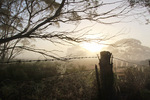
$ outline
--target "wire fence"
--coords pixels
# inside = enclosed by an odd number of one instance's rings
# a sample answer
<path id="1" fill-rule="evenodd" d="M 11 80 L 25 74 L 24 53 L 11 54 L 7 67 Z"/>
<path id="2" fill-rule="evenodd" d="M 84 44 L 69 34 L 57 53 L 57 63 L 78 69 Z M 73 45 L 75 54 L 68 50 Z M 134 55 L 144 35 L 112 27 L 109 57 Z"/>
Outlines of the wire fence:
<path id="1" fill-rule="evenodd" d="M 12 64 L 25 63 L 30 62 L 28 63 L 35 62 L 44 62 L 51 61 L 49 62 L 60 61 L 65 61 L 72 60 L 87 59 L 93 59 L 98 57 L 90 56 L 92 57 L 73 57 L 65 58 L 55 59 L 51 59 L 37 60 L 14 60 L 10 61 L 0 62 L 0 64 Z M 68 76 L 80 74 L 82 73 L 83 74 L 87 73 L 85 74 L 90 74 L 94 72 L 96 70 L 94 69 L 88 69 L 86 70 L 79 70 L 72 73 L 62 73 L 55 75 L 54 75 L 50 77 L 47 78 L 59 77 L 64 76 Z"/>
<path id="2" fill-rule="evenodd" d="M 131 64 L 141 66 L 148 67 L 150 65 L 146 65 L 133 62 L 125 60 L 115 57 L 113 57 L 113 59 L 117 59 L 116 60 L 125 62 Z"/>
<path id="3" fill-rule="evenodd" d="M 144 71 L 144 69 L 149 66 L 150 66 L 150 62 L 149 60 L 149 65 L 146 65 L 133 62 L 121 59 L 122 58 L 113 57 L 112 55 L 111 59 L 113 59 L 113 62 L 114 73 L 118 74 L 119 75 L 120 72 L 121 74 L 123 73 L 119 71 L 119 73 L 118 72 L 119 68 L 126 68 L 124 69 L 131 67 L 136 67 L 139 69 L 137 70 L 142 70 L 143 73 Z M 14 64 L 19 63 L 34 62 L 44 62 L 51 61 L 49 62 L 58 61 L 68 61 L 73 60 L 88 59 L 100 59 L 100 57 L 98 56 L 88 56 L 84 57 L 86 56 L 82 57 L 81 56 L 79 57 L 71 57 L 65 58 L 55 59 L 51 59 L 37 60 L 13 60 L 15 61 L 11 60 L 13 61 L 0 62 L 0 64 Z M 72 75 L 80 73 L 81 72 L 76 72 L 72 73 L 65 73 L 54 76 L 51 77 L 65 76 L 68 75 Z M 89 69 L 91 70 L 83 70 L 82 73 L 85 72 L 94 71 L 94 69 Z M 121 62 L 120 65 L 117 65 L 117 63 L 119 61 Z M 126 63 L 126 66 L 123 66 L 123 63 Z M 117 60 L 117 62 L 114 61 L 115 60 Z M 127 65 L 131 64 L 130 65 L 130 66 Z"/>
<path id="4" fill-rule="evenodd" d="M 51 59 L 37 60 L 16 60 L 8 61 L 0 62 L 0 64 L 6 64 L 13 63 L 17 63 L 30 62 L 37 62 L 50 61 L 66 61 L 73 60 L 86 59 L 90 59 L 99 58 L 95 56 L 88 57 L 90 56 L 87 57 L 73 57 L 63 58 L 55 59 Z"/>
<path id="5" fill-rule="evenodd" d="M 61 73 L 61 72 L 55 75 L 49 76 L 41 79 L 44 81 L 51 80 L 55 79 L 54 80 L 58 78 L 58 79 L 62 79 L 71 78 L 75 76 L 76 77 L 82 77 L 81 79 L 79 78 L 79 80 L 83 81 L 87 81 L 85 80 L 81 80 L 84 79 L 97 79 L 99 78 L 95 77 L 96 70 L 94 67 L 93 69 L 89 69 L 81 70 L 83 69 L 79 70 L 81 69 L 71 72 L 66 72 L 66 71 L 63 73 Z M 53 61 L 51 62 L 56 61 L 60 61 L 58 60 L 63 61 L 73 60 L 88 59 L 95 59 L 99 60 L 101 58 L 97 56 L 89 56 L 85 57 L 85 56 L 83 57 L 71 57 L 67 58 L 53 59 L 36 60 L 17 60 L 5 62 L 0 62 L 0 64 L 9 64 L 16 63 L 35 62 L 40 62 Z M 113 66 L 116 67 L 114 60 L 120 61 L 125 63 L 129 63 L 133 65 L 143 66 L 141 68 L 144 66 L 144 67 L 148 67 L 150 65 L 146 65 L 133 62 L 129 61 L 116 57 L 112 57 L 111 59 L 113 59 Z M 126 82 L 127 78 L 126 74 L 123 73 L 125 72 L 117 73 L 117 71 L 114 71 L 115 74 L 116 72 L 116 79 L 122 80 L 120 81 L 122 82 Z M 141 73 L 135 74 L 137 73 L 133 73 L 132 77 L 133 79 L 138 81 L 139 78 L 141 81 L 141 77 L 138 76 L 141 76 Z M 90 81 L 88 81 L 89 83 L 87 84 L 92 84 L 94 83 L 90 83 Z M 118 65 L 118 67 L 120 66 L 122 65 Z M 127 66 L 126 68 L 128 68 Z M 144 72 L 143 70 L 142 72 Z M 93 82 L 92 80 L 91 82 Z M 141 82 L 140 80 L 139 82 Z"/>
<path id="6" fill-rule="evenodd" d="M 66 78 L 70 77 L 68 78 L 70 78 L 74 76 L 74 75 L 78 75 L 76 76 L 79 77 L 81 76 L 85 78 L 86 80 L 90 75 L 90 79 L 91 77 L 93 80 L 94 76 L 93 78 L 93 73 L 97 73 L 96 72 L 94 68 L 93 69 L 79 70 L 71 72 L 66 73 L 68 72 L 61 73 L 54 75 L 53 75 L 42 79 L 45 80 L 43 79 L 47 80 L 45 79 L 52 80 L 58 78 L 62 79 L 61 78 L 61 77 Z M 0 62 L 0 64 L 15 64 L 13 63 L 17 64 L 19 63 L 23 63 L 30 62 L 28 63 L 33 62 L 44 62 L 51 61 L 49 62 L 58 61 L 66 61 L 73 60 L 88 59 L 95 59 L 99 60 L 101 58 L 97 56 L 89 56 L 85 57 L 85 56 L 83 57 L 72 57 L 64 58 L 56 59 L 52 59 L 36 60 L 13 60 L 15 61 L 11 60 L 13 61 Z M 114 59 L 115 60 L 120 61 L 125 63 L 129 63 L 133 65 L 143 66 L 146 67 L 150 66 L 150 65 L 142 64 L 137 63 L 129 61 L 116 57 L 112 57 L 111 59 L 113 59 L 113 66 L 115 63 Z M 137 80 L 137 76 L 138 77 L 136 73 L 135 75 L 134 73 L 133 78 Z M 117 78 L 120 79 L 121 79 L 121 76 L 120 78 L 118 74 Z M 126 80 L 125 78 L 123 79 L 122 77 L 122 80 Z M 82 79 L 79 80 L 83 81 Z M 122 65 L 117 65 L 120 66 Z M 140 80 L 139 82 L 141 82 Z M 88 84 L 90 84 L 89 82 Z M 140 79 L 141 81 L 141 78 Z"/>
<path id="7" fill-rule="evenodd" d="M 51 61 L 49 62 L 58 61 L 65 61 L 74 60 L 87 59 L 99 59 L 99 57 L 97 56 L 82 56 L 84 57 L 78 56 L 80 57 L 70 57 L 66 58 L 62 57 L 64 58 L 52 59 L 46 59 L 38 60 L 40 59 L 36 60 L 16 60 L 6 61 L 0 62 L 0 64 L 5 64 L 18 63 L 32 62 L 46 62 Z M 148 65 L 141 64 L 129 61 L 116 57 L 112 57 L 113 60 L 117 60 L 120 61 L 134 65 L 142 66 L 146 67 L 150 66 L 150 64 Z"/>

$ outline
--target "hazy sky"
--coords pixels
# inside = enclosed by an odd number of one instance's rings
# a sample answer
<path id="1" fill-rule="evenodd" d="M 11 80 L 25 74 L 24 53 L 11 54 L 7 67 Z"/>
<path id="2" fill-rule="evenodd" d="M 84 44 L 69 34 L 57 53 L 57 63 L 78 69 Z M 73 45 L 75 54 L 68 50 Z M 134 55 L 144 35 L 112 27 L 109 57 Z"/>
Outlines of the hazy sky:
<path id="1" fill-rule="evenodd" d="M 150 33 L 150 24 L 147 25 L 142 23 L 142 25 L 140 22 L 134 21 L 135 22 L 124 23 L 120 23 L 112 25 L 108 25 L 96 24 L 92 27 L 90 28 L 93 29 L 89 32 L 98 34 L 102 35 L 106 35 L 111 36 L 109 35 L 115 34 L 119 32 L 123 34 L 119 36 L 118 36 L 115 38 L 111 39 L 108 41 L 105 42 L 108 43 L 112 43 L 118 40 L 125 38 L 134 38 L 140 40 L 142 43 L 142 45 L 150 47 L 150 39 L 149 41 Z M 54 53 L 58 54 L 60 56 L 65 56 L 67 53 L 68 48 L 71 48 L 75 46 L 76 45 L 67 45 L 51 44 L 53 43 L 46 41 L 48 42 L 44 41 L 38 40 L 34 43 L 36 43 L 38 49 L 55 50 L 60 50 Z M 20 58 L 35 59 L 40 59 L 44 57 L 40 55 L 36 55 L 32 53 L 27 52 L 29 53 L 28 54 L 26 53 L 22 53 L 24 54 L 20 55 Z M 87 23 L 89 23 L 90 22 L 86 22 L 86 23 L 86 25 L 90 25 L 88 24 Z M 63 28 L 65 31 L 65 28 L 68 29 L 68 27 Z M 85 24 L 85 22 L 80 24 L 82 25 L 81 26 L 83 25 L 81 24 Z M 93 53 L 94 57 L 96 54 Z M 92 23 L 90 24 L 92 25 L 94 24 Z M 79 45 L 81 44 L 76 44 Z"/>
<path id="2" fill-rule="evenodd" d="M 110 26 L 110 30 L 112 27 L 112 30 L 117 31 L 122 30 L 123 35 L 119 37 L 123 38 L 133 38 L 137 39 L 141 41 L 143 45 L 148 46 L 150 47 L 150 39 L 149 41 L 150 33 L 150 25 L 141 24 L 137 22 L 131 22 L 129 23 L 123 23 L 125 24 L 122 23 L 115 25 Z M 119 39 L 121 38 L 117 38 Z"/>
<path id="3" fill-rule="evenodd" d="M 125 38 L 134 38 L 140 40 L 142 43 L 142 45 L 150 47 L 150 24 L 146 24 L 146 22 L 144 18 L 142 17 L 136 20 L 135 21 L 135 16 L 130 16 L 132 17 L 124 18 L 126 19 L 122 22 L 111 25 L 107 25 L 98 23 L 91 23 L 90 21 L 86 21 L 80 22 L 79 27 L 79 28 L 83 28 L 87 26 L 93 26 L 86 29 L 91 31 L 88 32 L 91 34 L 95 34 L 100 37 L 104 35 L 109 36 L 107 37 L 112 36 L 119 32 L 119 34 L 123 34 L 109 40 L 104 43 L 113 43 L 118 40 Z M 56 52 L 55 53 L 61 56 L 65 56 L 67 52 L 68 48 L 70 48 L 75 45 L 65 45 L 53 44 L 53 43 L 40 40 L 35 41 L 37 42 L 33 42 L 33 44 L 36 44 L 36 48 L 40 49 L 53 50 L 60 50 Z M 29 53 L 24 53 L 18 57 L 23 58 L 31 59 L 29 58 L 38 59 L 42 58 L 42 56 L 41 56 Z M 75 25 L 67 24 L 69 25 L 60 24 L 60 27 L 56 29 L 63 31 L 67 30 L 71 30 L 75 28 Z M 56 28 L 52 27 L 48 30 L 52 30 Z M 76 44 L 80 46 L 82 45 L 80 44 Z M 150 16 L 147 17 L 150 18 Z M 127 21 L 127 22 L 123 22 L 125 21 Z M 110 0 L 106 0 L 108 1 Z"/>

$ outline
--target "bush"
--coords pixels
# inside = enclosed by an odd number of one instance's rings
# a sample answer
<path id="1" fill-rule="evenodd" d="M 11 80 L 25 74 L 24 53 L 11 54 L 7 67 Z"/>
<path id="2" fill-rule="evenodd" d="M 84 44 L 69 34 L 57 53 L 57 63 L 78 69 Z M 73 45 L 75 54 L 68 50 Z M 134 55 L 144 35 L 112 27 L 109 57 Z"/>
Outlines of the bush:
<path id="1" fill-rule="evenodd" d="M 122 100 L 145 100 L 144 97 L 143 92 L 144 94 L 143 90 L 145 90 L 145 87 L 147 83 L 147 78 L 148 74 L 137 69 L 138 68 L 131 67 L 129 68 L 127 68 L 124 73 L 125 75 L 125 80 L 121 81 L 118 81 L 118 83 L 120 90 L 120 97 L 125 98 Z"/>

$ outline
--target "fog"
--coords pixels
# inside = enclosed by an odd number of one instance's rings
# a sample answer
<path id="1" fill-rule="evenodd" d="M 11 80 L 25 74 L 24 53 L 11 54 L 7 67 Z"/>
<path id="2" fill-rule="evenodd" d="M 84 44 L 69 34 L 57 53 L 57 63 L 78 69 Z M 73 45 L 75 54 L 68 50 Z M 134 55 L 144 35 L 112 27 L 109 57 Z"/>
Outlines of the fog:
<path id="1" fill-rule="evenodd" d="M 126 39 L 123 39 L 115 42 L 113 45 L 106 48 L 105 49 L 110 51 L 115 57 L 120 57 L 118 58 L 124 59 L 130 61 L 139 61 L 143 60 L 150 59 L 150 47 L 149 47 L 142 45 L 141 41 L 136 39 L 130 38 Z"/>
<path id="2" fill-rule="evenodd" d="M 66 55 L 69 57 L 69 56 L 73 57 L 78 56 L 97 56 L 97 54 L 98 54 L 102 51 L 106 51 L 110 51 L 114 57 L 115 57 L 129 61 L 141 61 L 145 60 L 150 59 L 150 47 L 144 46 L 141 42 L 141 41 L 136 39 L 130 38 L 126 38 L 128 39 L 122 39 L 115 42 L 110 45 L 109 45 L 101 50 L 101 51 L 96 52 L 91 52 L 83 48 L 78 45 L 68 48 L 67 51 Z"/>

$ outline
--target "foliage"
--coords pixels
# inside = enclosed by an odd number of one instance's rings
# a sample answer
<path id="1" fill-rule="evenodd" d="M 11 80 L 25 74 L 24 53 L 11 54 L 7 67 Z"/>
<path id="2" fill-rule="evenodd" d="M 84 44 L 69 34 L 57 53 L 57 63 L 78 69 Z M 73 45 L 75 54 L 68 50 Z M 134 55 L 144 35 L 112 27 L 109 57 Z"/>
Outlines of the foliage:
<path id="1" fill-rule="evenodd" d="M 131 7 L 132 7 L 136 5 L 147 7 L 149 8 L 150 6 L 150 0 L 128 0 L 128 2 L 129 2 Z"/>
<path id="2" fill-rule="evenodd" d="M 60 75 L 59 71 L 58 71 L 62 64 L 58 62 L 48 63 L 43 63 L 38 62 L 34 63 L 28 63 L 12 64 L 4 66 L 0 68 L 0 99 L 9 100 L 51 100 L 55 99 L 60 100 L 78 100 L 76 99 L 85 100 L 92 100 L 90 99 L 96 96 L 91 93 L 96 90 L 92 90 L 93 84 L 93 76 L 91 71 L 85 72 L 81 72 L 86 68 L 82 67 L 81 69 L 76 67 L 77 66 L 69 65 L 66 67 L 69 68 L 64 75 Z M 74 70 L 75 72 L 72 71 Z"/>
<path id="3" fill-rule="evenodd" d="M 58 65 L 52 65 L 52 64 L 49 66 L 46 65 L 41 63 L 31 63 L 27 64 L 25 63 L 21 63 L 19 64 L 12 64 L 11 66 L 11 64 L 3 68 L 3 66 L 0 70 L 1 71 L 0 80 L 3 81 L 4 81 L 4 79 L 14 80 L 17 81 L 22 81 L 20 80 L 24 81 L 28 80 L 32 81 L 31 80 L 33 81 L 40 80 L 45 77 L 53 76 L 53 75 L 57 74 L 57 66 L 56 68 L 54 67 Z M 48 67 L 45 67 L 46 66 Z"/>
<path id="4" fill-rule="evenodd" d="M 150 97 L 148 95 L 150 91 L 147 87 L 147 84 L 150 84 L 150 82 L 148 81 L 147 81 L 150 74 L 150 73 L 145 72 L 147 71 L 141 72 L 143 71 L 139 70 L 136 68 L 131 67 L 131 68 L 126 69 L 124 73 L 125 73 L 125 79 L 121 81 L 118 80 L 117 82 L 117 86 L 119 86 L 119 91 L 118 95 L 119 95 L 121 100 L 149 100 Z"/>
<path id="5" fill-rule="evenodd" d="M 131 38 L 127 39 L 122 39 L 118 41 L 115 42 L 113 46 L 115 47 L 110 46 L 106 48 L 112 52 L 114 56 L 124 59 L 128 61 L 132 61 L 133 62 L 143 60 L 148 59 L 150 55 L 150 48 L 146 46 L 142 45 L 141 41 L 134 39 Z"/>
<path id="6" fill-rule="evenodd" d="M 62 100 L 96 100 L 98 95 L 97 83 L 95 77 L 96 79 L 95 74 L 92 70 L 88 70 L 83 66 L 77 66 L 73 64 L 65 64 L 58 62 L 37 62 L 33 63 L 29 62 L 31 63 L 20 63 L 14 64 L 4 65 L 0 69 L 0 99 L 3 100 L 55 100 L 53 99 Z M 146 68 L 143 73 L 142 71 L 137 69 L 137 68 L 132 67 L 125 70 L 125 78 L 124 80 L 120 80 L 116 78 L 115 79 L 115 85 L 117 89 L 117 93 L 118 97 L 119 100 L 149 100 L 150 88 L 149 89 L 150 84 L 149 77 L 150 79 L 150 74 L 149 72 L 150 68 Z M 66 68 L 66 70 L 62 73 L 60 72 L 61 68 L 60 67 Z"/>

